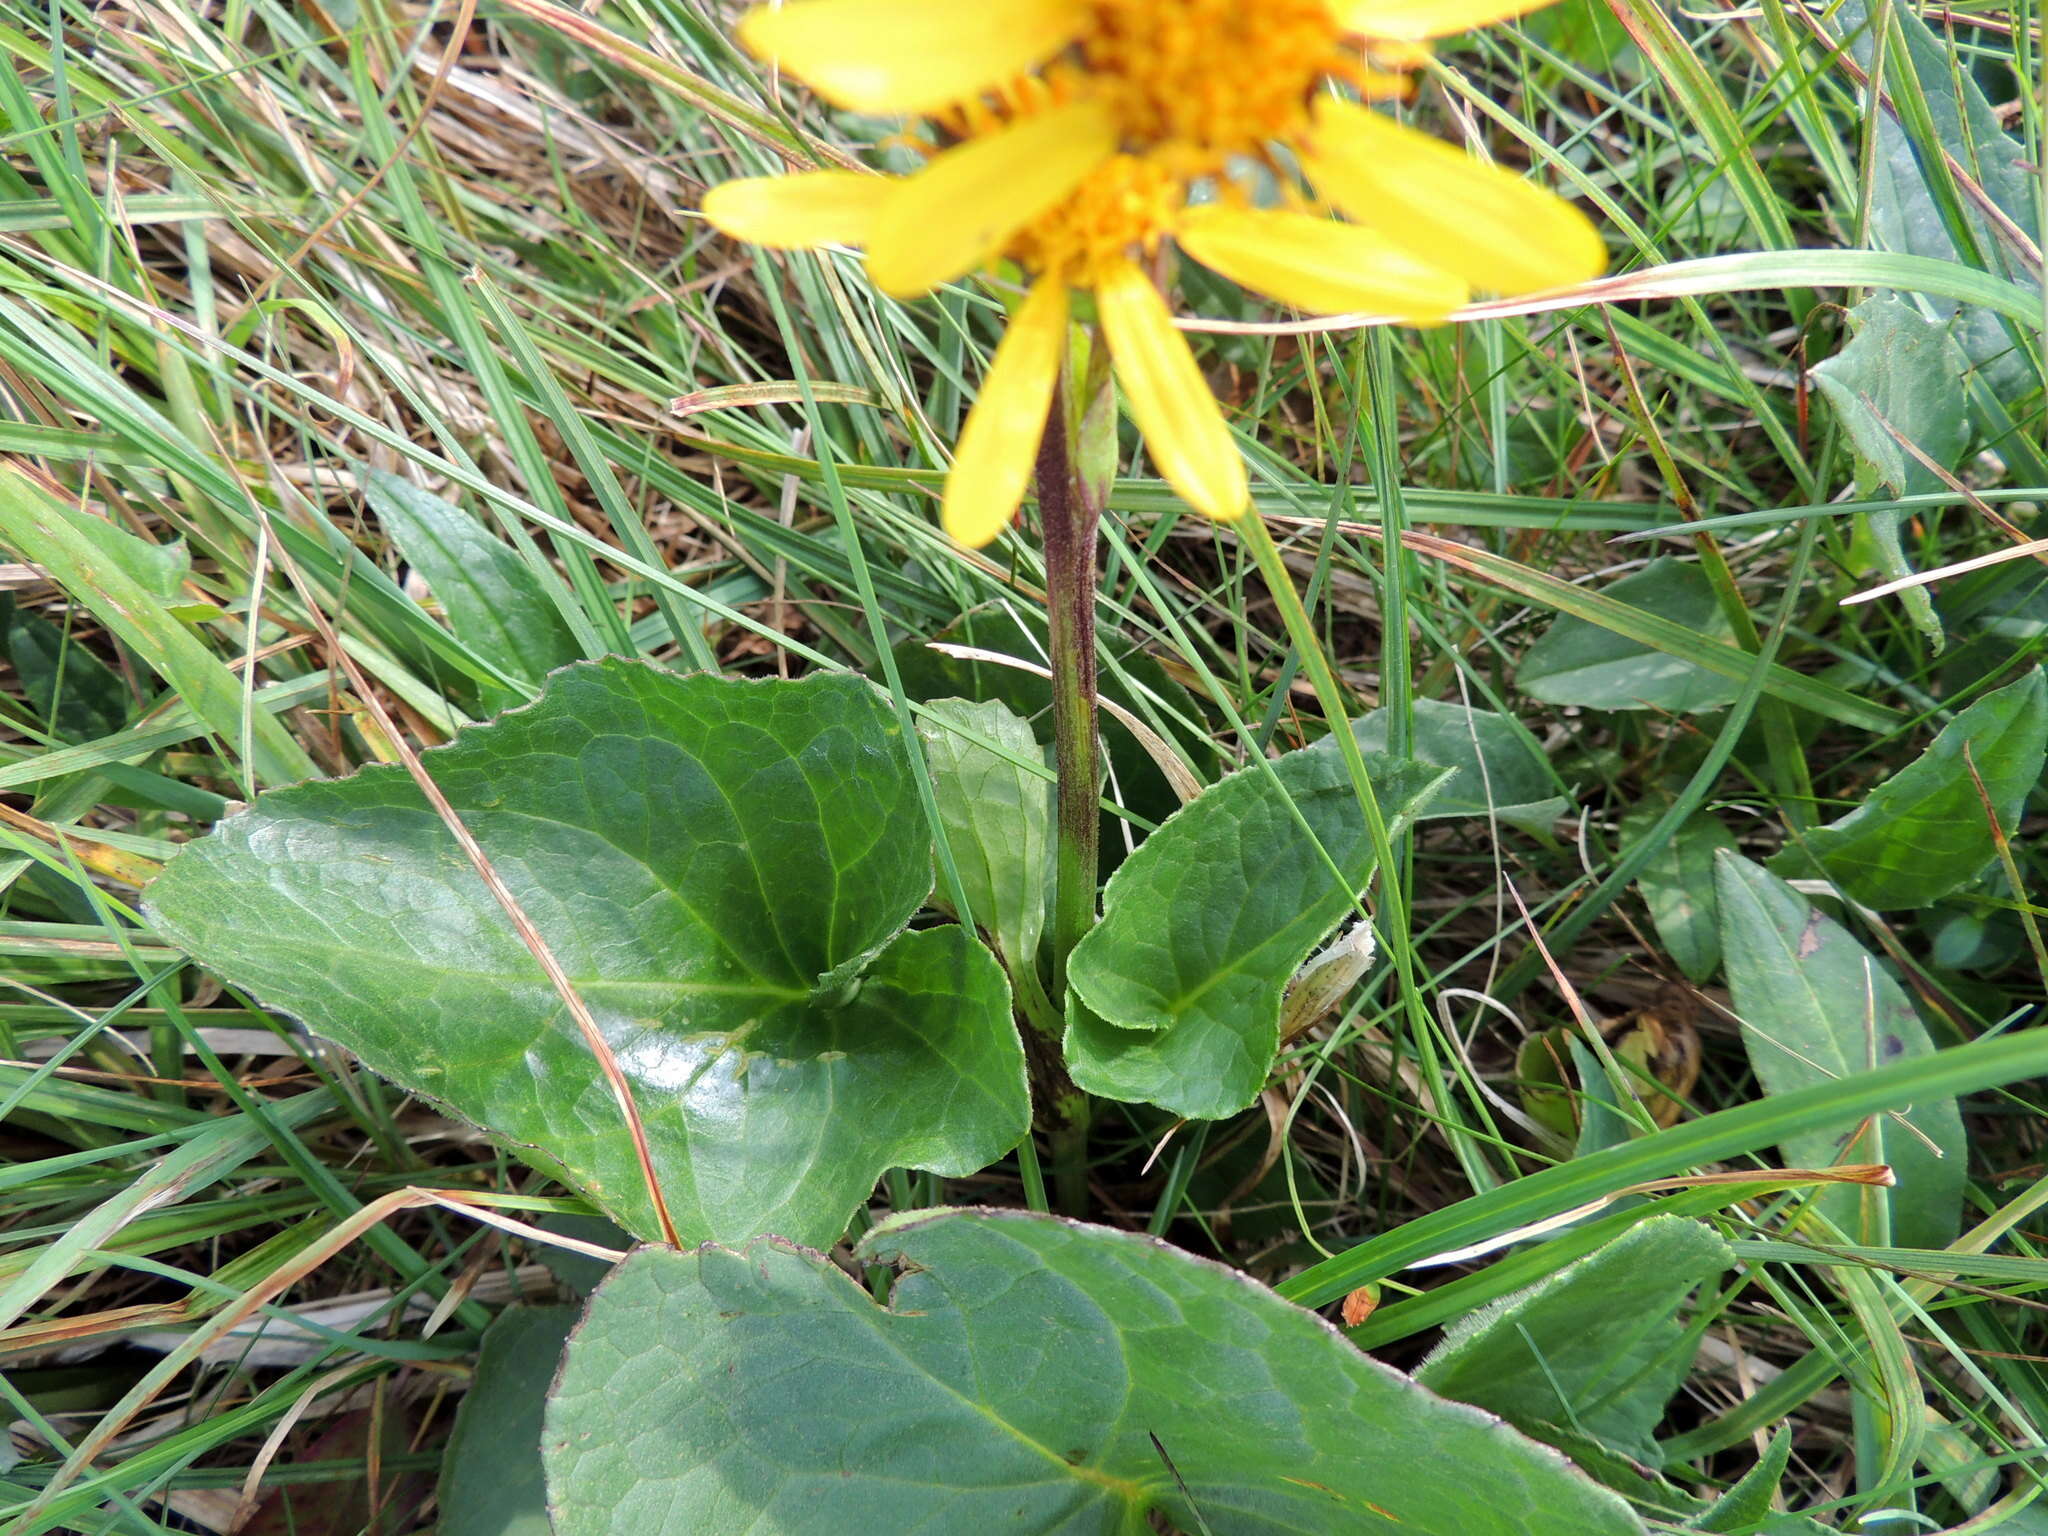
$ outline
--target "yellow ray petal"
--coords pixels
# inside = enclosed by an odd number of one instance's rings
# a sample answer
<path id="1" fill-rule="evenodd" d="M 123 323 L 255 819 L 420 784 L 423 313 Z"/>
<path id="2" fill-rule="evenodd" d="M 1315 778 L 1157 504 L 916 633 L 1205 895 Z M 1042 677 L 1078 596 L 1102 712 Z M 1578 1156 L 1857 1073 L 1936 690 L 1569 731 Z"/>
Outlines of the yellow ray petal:
<path id="1" fill-rule="evenodd" d="M 1200 512 L 1219 521 L 1237 518 L 1248 507 L 1248 486 L 1242 459 L 1206 381 L 1159 293 L 1140 269 L 1127 261 L 1117 264 L 1095 284 L 1098 311 L 1130 412 L 1159 471 L 1181 497 Z"/>
<path id="2" fill-rule="evenodd" d="M 1243 286 L 1311 312 L 1329 314 L 1363 311 L 1417 321 L 1437 321 L 1470 298 L 1467 286 L 1459 277 L 1426 262 L 1376 231 L 1302 213 L 1243 209 L 1213 205 L 1191 210 L 1176 235 L 1179 244 L 1191 257 Z"/>
<path id="3" fill-rule="evenodd" d="M 1028 119 L 995 135 L 971 139 L 939 155 L 898 187 L 876 218 L 869 237 L 870 274 L 879 287 L 896 297 L 915 297 L 980 266 L 996 256 L 1019 229 L 1053 207 L 1116 147 L 1116 127 L 1106 104 L 1081 101 Z"/>
<path id="4" fill-rule="evenodd" d="M 780 249 L 802 249 L 837 243 L 864 244 L 874 217 L 899 182 L 895 178 L 837 170 L 737 179 L 710 188 L 702 203 L 702 213 L 717 229 L 744 241 Z"/>
<path id="5" fill-rule="evenodd" d="M 1343 29 L 1369 37 L 1398 41 L 1417 41 L 1455 35 L 1516 17 L 1547 5 L 1553 0 L 1341 0 L 1334 6 Z"/>
<path id="6" fill-rule="evenodd" d="M 1050 410 L 1066 340 L 1069 297 L 1063 280 L 1049 278 L 1038 281 L 1010 322 L 960 436 L 953 468 L 946 484 L 941 521 L 949 536 L 972 548 L 988 544 L 1006 527 L 1024 494 Z"/>
<path id="7" fill-rule="evenodd" d="M 1404 127 L 1367 108 L 1326 97 L 1315 103 L 1313 139 L 1302 167 L 1319 194 L 1353 219 L 1386 231 L 1393 239 L 1476 286 L 1508 295 L 1574 284 L 1595 277 L 1606 268 L 1606 251 L 1597 228 L 1573 206 L 1524 178 L 1476 160 L 1457 147 Z"/>
<path id="8" fill-rule="evenodd" d="M 874 115 L 923 113 L 975 95 L 1027 71 L 1074 40 L 1083 18 L 1078 0 L 795 0 L 783 6 L 758 6 L 741 21 L 738 37 L 753 54 L 775 63 L 837 105 Z"/>

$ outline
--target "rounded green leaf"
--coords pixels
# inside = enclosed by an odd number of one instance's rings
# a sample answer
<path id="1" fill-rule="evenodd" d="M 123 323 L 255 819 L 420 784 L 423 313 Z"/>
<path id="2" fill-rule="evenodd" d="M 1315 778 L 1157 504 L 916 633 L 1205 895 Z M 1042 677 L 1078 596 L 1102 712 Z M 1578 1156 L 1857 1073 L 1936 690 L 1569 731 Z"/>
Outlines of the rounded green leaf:
<path id="1" fill-rule="evenodd" d="M 931 841 L 894 717 L 870 685 L 846 675 L 762 683 L 678 674 L 614 659 L 555 673 L 540 701 L 424 755 L 425 765 L 575 984 L 632 1087 L 670 1212 L 686 1239 L 739 1239 L 767 1230 L 826 1245 L 890 1165 L 966 1175 L 1013 1147 L 1029 1123 L 1023 1064 L 1001 968 L 959 927 L 902 933 L 929 890 Z M 155 926 L 207 966 L 358 1053 L 373 1069 L 521 1146 L 643 1237 L 657 1226 L 620 1113 L 574 1021 L 450 835 L 403 770 L 382 767 L 268 794 L 181 853 L 149 893 Z"/>
<path id="2" fill-rule="evenodd" d="M 943 1211 L 888 1220 L 863 1241 L 856 1257 L 901 1271 L 885 1306 L 822 1256 L 767 1238 L 740 1251 L 640 1249 L 600 1288 L 572 1339 L 545 1420 L 543 1451 L 557 1536 L 703 1536 L 904 1531 L 1129 1536 L 1152 1529 L 1146 1512 L 1160 1509 L 1178 1530 L 1241 1536 L 1378 1532 L 1402 1536 L 1621 1536 L 1643 1529 L 1623 1501 L 1484 1411 L 1444 1401 L 1348 1346 L 1330 1326 L 1239 1274 L 1145 1238 L 1018 1212 Z"/>
<path id="3" fill-rule="evenodd" d="M 1278 1047 L 1281 1006 L 1287 984 L 1311 951 L 1353 907 L 1375 864 L 1365 819 L 1333 737 L 1264 765 L 1254 764 L 1217 783 L 1155 831 L 1113 875 L 1105 888 L 1103 920 L 1072 951 L 1065 1051 L 1074 1083 L 1099 1096 L 1152 1103 L 1189 1118 L 1220 1118 L 1244 1108 L 1263 1086 Z M 1454 771 L 1367 754 L 1373 783 L 1385 821 L 1397 829 L 1415 816 Z"/>

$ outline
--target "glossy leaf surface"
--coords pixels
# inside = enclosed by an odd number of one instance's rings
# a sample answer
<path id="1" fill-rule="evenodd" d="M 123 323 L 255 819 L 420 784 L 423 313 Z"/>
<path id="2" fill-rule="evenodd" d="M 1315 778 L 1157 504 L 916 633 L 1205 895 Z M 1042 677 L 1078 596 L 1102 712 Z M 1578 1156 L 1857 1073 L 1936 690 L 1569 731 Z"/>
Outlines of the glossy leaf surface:
<path id="1" fill-rule="evenodd" d="M 667 1201 L 685 1240 L 738 1239 L 768 1230 L 829 1244 L 884 1169 L 897 1164 L 965 1175 L 1013 1147 L 1028 1122 L 1023 1066 L 1000 967 L 959 927 L 902 933 L 930 887 L 931 840 L 893 717 L 872 687 L 850 676 L 747 683 L 610 660 L 558 672 L 540 701 L 424 756 L 427 768 L 555 954 L 596 1019 L 635 1095 Z M 657 1228 L 619 1111 L 567 1009 L 451 837 L 402 769 L 381 767 L 268 795 L 181 854 L 149 893 L 157 928 L 208 966 L 354 1050 L 377 1071 L 524 1147 L 643 1237 Z"/>

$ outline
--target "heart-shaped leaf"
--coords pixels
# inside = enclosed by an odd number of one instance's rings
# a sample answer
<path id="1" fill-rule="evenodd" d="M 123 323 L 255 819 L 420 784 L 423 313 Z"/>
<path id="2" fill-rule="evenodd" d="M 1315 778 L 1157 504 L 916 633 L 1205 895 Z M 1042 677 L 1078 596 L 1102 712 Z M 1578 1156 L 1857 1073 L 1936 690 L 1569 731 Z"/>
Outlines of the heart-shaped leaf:
<path id="1" fill-rule="evenodd" d="M 677 674 L 613 659 L 554 673 L 541 700 L 426 755 L 426 767 L 574 983 L 632 1087 L 668 1205 L 684 1238 L 737 1240 L 767 1230 L 827 1245 L 890 1165 L 964 1176 L 1013 1147 L 1029 1123 L 1023 1063 L 1000 967 L 959 927 L 902 932 L 929 890 L 931 840 L 895 719 L 869 684 L 843 675 L 764 683 Z M 379 767 L 266 795 L 180 854 L 149 894 L 153 922 L 199 961 L 359 1053 L 372 1068 L 525 1148 L 643 1237 L 657 1228 L 624 1125 L 595 1060 L 556 993 L 443 825 L 402 769 Z"/>
<path id="2" fill-rule="evenodd" d="M 877 1530 L 1134 1536 L 1158 1509 L 1177 1530 L 1228 1536 L 1633 1536 L 1643 1529 L 1625 1503 L 1489 1414 L 1440 1399 L 1353 1349 L 1327 1324 L 1239 1274 L 1145 1238 L 1018 1212 L 943 1211 L 887 1220 L 866 1237 L 856 1258 L 902 1270 L 885 1306 L 823 1257 L 768 1238 L 734 1251 L 639 1249 L 601 1286 L 570 1343 L 545 1422 L 543 1453 L 558 1536 L 721 1536 L 772 1530 L 786 1536 Z"/>
<path id="3" fill-rule="evenodd" d="M 1366 822 L 1334 737 L 1230 775 L 1161 825 L 1112 876 L 1104 891 L 1104 920 L 1071 952 L 1065 1050 L 1072 1079 L 1087 1092 L 1121 1100 L 1150 1102 L 1190 1118 L 1221 1118 L 1244 1108 L 1263 1087 L 1277 1048 L 1285 987 L 1311 951 L 1352 909 L 1375 864 Z M 1410 821 L 1455 771 L 1368 754 L 1368 768 L 1383 817 L 1394 830 Z"/>

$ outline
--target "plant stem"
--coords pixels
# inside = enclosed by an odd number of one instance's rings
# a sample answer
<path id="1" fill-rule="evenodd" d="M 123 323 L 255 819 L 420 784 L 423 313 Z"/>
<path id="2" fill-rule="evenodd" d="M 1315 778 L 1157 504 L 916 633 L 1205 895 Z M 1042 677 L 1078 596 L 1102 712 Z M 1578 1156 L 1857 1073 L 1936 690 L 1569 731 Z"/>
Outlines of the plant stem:
<path id="1" fill-rule="evenodd" d="M 1068 956 L 1096 922 L 1099 854 L 1101 755 L 1098 727 L 1096 640 L 1097 535 L 1107 485 L 1087 438 L 1106 408 L 1111 408 L 1106 349 L 1096 342 L 1070 357 L 1050 412 L 1034 472 L 1045 558 L 1056 777 L 1056 842 L 1051 964 L 1052 998 L 1056 1007 L 1064 1007 Z M 1086 1214 L 1089 1099 L 1068 1081 L 1054 1045 L 1055 1073 L 1040 1073 L 1049 1112 L 1055 1200 L 1064 1215 Z"/>
<path id="2" fill-rule="evenodd" d="M 1067 956 L 1095 923 L 1097 906 L 1100 774 L 1095 629 L 1097 507 L 1090 504 L 1075 473 L 1062 401 L 1057 401 L 1041 445 L 1036 474 L 1045 555 L 1057 786 L 1052 988 L 1054 998 L 1064 997 Z"/>

